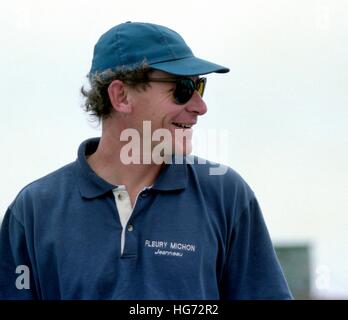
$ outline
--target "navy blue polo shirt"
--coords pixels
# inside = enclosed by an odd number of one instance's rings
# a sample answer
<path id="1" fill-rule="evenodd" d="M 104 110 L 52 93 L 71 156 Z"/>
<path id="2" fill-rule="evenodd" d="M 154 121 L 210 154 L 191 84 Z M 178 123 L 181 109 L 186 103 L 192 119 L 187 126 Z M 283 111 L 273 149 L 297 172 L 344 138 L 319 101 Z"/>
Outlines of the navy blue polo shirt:
<path id="1" fill-rule="evenodd" d="M 94 137 L 81 144 L 76 161 L 26 186 L 9 207 L 2 224 L 0 235 L 0 299 L 13 299 L 290 299 L 291 295 L 274 251 L 260 208 L 253 192 L 244 180 L 229 167 L 224 175 L 210 175 L 208 170 L 216 165 L 209 162 L 200 165 L 195 157 L 181 164 L 166 164 L 152 187 L 140 193 L 126 228 L 124 250 L 121 255 L 120 243 L 122 228 L 116 206 L 113 191 L 117 187 L 105 181 L 94 173 L 86 161 L 86 155 L 91 154 L 96 150 L 99 139 Z M 17 289 L 16 281 L 21 274 L 16 272 L 16 268 L 22 265 L 27 266 L 30 274 L 30 288 Z"/>

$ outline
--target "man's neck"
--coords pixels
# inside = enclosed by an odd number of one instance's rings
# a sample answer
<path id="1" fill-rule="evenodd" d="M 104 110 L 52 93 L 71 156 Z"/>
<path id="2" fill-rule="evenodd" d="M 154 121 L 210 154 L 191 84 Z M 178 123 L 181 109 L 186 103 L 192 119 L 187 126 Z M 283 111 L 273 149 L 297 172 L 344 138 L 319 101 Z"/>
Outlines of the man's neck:
<path id="1" fill-rule="evenodd" d="M 131 198 L 133 205 L 138 192 L 147 186 L 153 185 L 160 172 L 162 166 L 157 164 L 125 164 L 121 161 L 120 154 L 123 144 L 112 136 L 104 135 L 101 138 L 96 152 L 87 158 L 87 162 L 95 173 L 109 183 L 116 185 L 125 185 Z"/>

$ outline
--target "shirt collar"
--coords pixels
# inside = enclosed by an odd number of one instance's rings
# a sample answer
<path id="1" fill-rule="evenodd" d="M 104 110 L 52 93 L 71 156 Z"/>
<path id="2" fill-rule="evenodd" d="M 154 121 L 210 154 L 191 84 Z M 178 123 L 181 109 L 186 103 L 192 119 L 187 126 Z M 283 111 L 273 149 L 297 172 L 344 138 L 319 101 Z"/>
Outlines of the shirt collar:
<path id="1" fill-rule="evenodd" d="M 98 146 L 100 138 L 91 138 L 81 143 L 78 150 L 78 157 L 76 161 L 78 172 L 78 182 L 81 195 L 86 198 L 94 198 L 106 193 L 111 190 L 112 190 L 118 186 L 109 183 L 97 175 L 92 169 L 89 165 L 87 161 L 86 156 L 93 154 L 96 150 Z"/>
<path id="2" fill-rule="evenodd" d="M 76 161 L 78 176 L 78 182 L 81 195 L 86 198 L 94 198 L 102 195 L 118 187 L 117 186 L 109 183 L 96 174 L 89 165 L 86 159 L 86 156 L 93 154 L 96 150 L 99 144 L 100 138 L 91 138 L 81 143 L 78 150 L 78 157 Z M 187 186 L 187 167 L 184 159 L 183 164 L 175 164 L 174 160 L 172 164 L 165 164 L 161 171 L 152 188 L 153 190 L 168 191 L 183 189 Z"/>
<path id="3" fill-rule="evenodd" d="M 154 190 L 169 191 L 183 189 L 187 186 L 187 167 L 186 162 L 184 157 L 182 164 L 174 162 L 174 157 L 172 157 L 172 164 L 165 164 L 160 173 L 154 184 L 153 188 Z"/>

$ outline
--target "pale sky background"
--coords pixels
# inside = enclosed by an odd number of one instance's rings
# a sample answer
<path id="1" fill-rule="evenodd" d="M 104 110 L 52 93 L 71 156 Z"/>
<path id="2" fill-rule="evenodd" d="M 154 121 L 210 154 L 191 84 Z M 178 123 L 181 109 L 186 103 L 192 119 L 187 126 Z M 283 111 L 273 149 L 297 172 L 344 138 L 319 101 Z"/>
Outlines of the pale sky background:
<path id="1" fill-rule="evenodd" d="M 79 90 L 90 67 L 94 45 L 101 34 L 116 24 L 130 20 L 156 23 L 168 26 L 181 34 L 197 56 L 230 67 L 231 73 L 209 75 L 205 98 L 209 112 L 199 120 L 198 130 L 229 130 L 228 148 L 231 153 L 222 160 L 240 173 L 256 193 L 274 243 L 279 244 L 310 243 L 312 247 L 313 293 L 322 298 L 348 297 L 348 85 L 348 0 L 298 0 L 188 1 L 108 1 L 104 0 L 92 1 L 25 1 L 13 0 L 0 2 L 0 82 L 1 98 L 0 143 L 1 149 L 0 172 L 0 219 L 21 188 L 30 182 L 74 160 L 79 145 L 84 139 L 101 134 L 99 129 L 90 122 L 80 107 L 82 100 Z M 215 152 L 207 154 L 199 154 L 209 159 L 220 160 Z M 322 270 L 326 270 L 324 286 L 320 279 Z"/>

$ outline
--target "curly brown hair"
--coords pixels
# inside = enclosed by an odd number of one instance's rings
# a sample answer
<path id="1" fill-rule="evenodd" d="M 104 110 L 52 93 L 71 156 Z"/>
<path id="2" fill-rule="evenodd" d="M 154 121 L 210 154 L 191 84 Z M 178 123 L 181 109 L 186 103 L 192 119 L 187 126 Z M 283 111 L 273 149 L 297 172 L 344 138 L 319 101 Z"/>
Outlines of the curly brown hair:
<path id="1" fill-rule="evenodd" d="M 117 80 L 121 80 L 132 88 L 145 91 L 149 84 L 148 81 L 149 76 L 152 71 L 145 60 L 137 67 L 133 69 L 119 68 L 115 70 L 109 69 L 108 70 L 90 75 L 87 75 L 89 81 L 90 89 L 86 90 L 83 85 L 80 90 L 80 91 L 85 100 L 83 106 L 84 110 L 99 120 L 99 121 L 106 118 L 110 115 L 112 108 L 108 93 L 108 88 L 112 81 Z"/>

